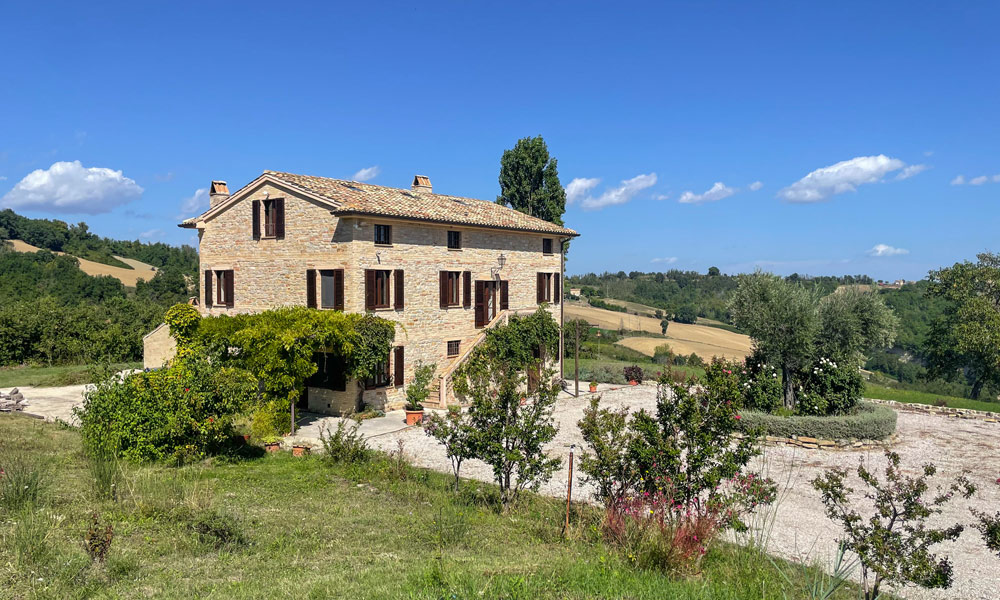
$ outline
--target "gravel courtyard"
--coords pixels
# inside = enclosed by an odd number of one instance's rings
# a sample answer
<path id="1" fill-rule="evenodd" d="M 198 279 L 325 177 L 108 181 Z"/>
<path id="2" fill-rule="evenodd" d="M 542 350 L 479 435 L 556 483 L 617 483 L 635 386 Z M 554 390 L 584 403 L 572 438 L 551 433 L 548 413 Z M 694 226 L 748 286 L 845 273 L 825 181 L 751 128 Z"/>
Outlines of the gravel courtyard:
<path id="1" fill-rule="evenodd" d="M 980 490 L 971 501 L 954 500 L 942 516 L 945 521 L 971 523 L 970 506 L 992 513 L 1000 508 L 1000 488 L 994 482 L 1000 475 L 1000 424 L 905 412 L 899 412 L 898 439 L 895 447 L 908 474 L 914 474 L 922 463 L 935 462 L 944 478 L 969 469 L 969 476 Z M 880 451 L 849 451 L 807 450 L 789 447 L 768 447 L 759 466 L 782 486 L 782 498 L 770 540 L 771 552 L 802 561 L 828 563 L 835 553 L 838 530 L 826 517 L 818 494 L 808 482 L 826 468 L 833 466 L 856 467 L 862 456 L 880 467 L 884 464 Z M 957 542 L 939 546 L 941 552 L 950 555 L 954 566 L 955 584 L 950 590 L 932 591 L 909 588 L 898 591 L 906 598 L 955 598 L 988 600 L 1000 597 L 1000 559 L 987 551 L 977 531 L 968 529 Z M 576 425 L 590 399 L 562 394 L 555 413 L 560 432 L 548 450 L 563 459 L 563 467 L 540 492 L 548 495 L 564 497 L 567 485 L 566 461 L 572 444 L 577 444 L 578 453 L 582 440 Z M 417 465 L 450 472 L 450 465 L 440 446 L 418 427 L 371 437 L 370 445 L 389 451 L 396 449 L 398 439 L 403 441 L 405 454 Z M 603 390 L 602 404 L 611 407 L 627 406 L 632 410 L 654 410 L 656 390 L 652 385 Z M 468 461 L 462 468 L 463 477 L 491 480 L 491 469 L 477 461 Z M 589 498 L 591 491 L 581 482 L 578 470 L 574 475 L 574 499 Z"/>

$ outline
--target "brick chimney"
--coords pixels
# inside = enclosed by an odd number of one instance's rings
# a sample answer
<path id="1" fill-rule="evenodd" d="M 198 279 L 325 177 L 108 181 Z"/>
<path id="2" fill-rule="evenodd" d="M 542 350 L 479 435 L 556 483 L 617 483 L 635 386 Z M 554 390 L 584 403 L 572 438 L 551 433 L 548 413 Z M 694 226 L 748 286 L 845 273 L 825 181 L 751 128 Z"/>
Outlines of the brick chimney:
<path id="1" fill-rule="evenodd" d="M 211 182 L 209 193 L 210 197 L 210 208 L 213 208 L 220 204 L 229 198 L 230 195 L 227 184 L 225 181 L 216 180 Z"/>
<path id="2" fill-rule="evenodd" d="M 411 186 L 412 191 L 417 192 L 421 192 L 432 193 L 432 186 L 429 177 L 422 175 L 416 175 Z"/>

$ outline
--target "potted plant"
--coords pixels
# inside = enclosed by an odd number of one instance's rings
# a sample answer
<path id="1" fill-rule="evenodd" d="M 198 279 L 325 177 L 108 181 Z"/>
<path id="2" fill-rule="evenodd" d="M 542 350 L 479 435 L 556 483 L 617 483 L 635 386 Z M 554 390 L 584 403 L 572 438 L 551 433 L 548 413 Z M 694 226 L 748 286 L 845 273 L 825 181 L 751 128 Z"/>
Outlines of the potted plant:
<path id="1" fill-rule="evenodd" d="M 641 383 L 643 379 L 643 370 L 638 365 L 634 365 L 623 368 L 624 376 L 631 386 L 637 385 Z"/>
<path id="2" fill-rule="evenodd" d="M 423 402 L 427 399 L 430 393 L 429 385 L 436 369 L 436 364 L 426 365 L 418 362 L 415 368 L 413 380 L 406 390 L 406 402 L 405 409 L 407 426 L 420 424 L 423 420 L 424 410 Z"/>
<path id="3" fill-rule="evenodd" d="M 293 445 L 292 450 L 293 456 L 298 457 L 304 456 L 310 454 L 311 450 L 310 446 L 303 443 L 297 443 Z"/>
<path id="4" fill-rule="evenodd" d="M 280 437 L 271 435 L 266 437 L 262 440 L 264 447 L 267 452 L 278 452 L 280 449 Z"/>
<path id="5" fill-rule="evenodd" d="M 598 385 L 597 381 L 591 381 L 589 385 L 589 389 L 590 393 L 594 393 L 597 391 L 597 387 Z"/>

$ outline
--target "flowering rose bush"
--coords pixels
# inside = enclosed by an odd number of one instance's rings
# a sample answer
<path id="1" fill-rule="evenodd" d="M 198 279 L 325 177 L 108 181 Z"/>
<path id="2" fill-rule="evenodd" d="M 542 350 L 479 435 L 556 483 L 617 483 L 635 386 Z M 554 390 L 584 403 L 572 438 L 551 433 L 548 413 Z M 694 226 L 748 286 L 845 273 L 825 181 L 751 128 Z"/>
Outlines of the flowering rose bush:
<path id="1" fill-rule="evenodd" d="M 780 372 L 774 364 L 769 364 L 759 352 L 755 351 L 746 359 L 740 371 L 740 389 L 742 396 L 744 409 L 770 413 L 782 406 L 782 384 Z"/>
<path id="2" fill-rule="evenodd" d="M 840 364 L 822 356 L 810 366 L 802 370 L 798 375 L 800 390 L 799 414 L 808 415 L 835 415 L 849 414 L 854 410 L 864 391 L 864 382 L 857 365 L 851 362 Z"/>

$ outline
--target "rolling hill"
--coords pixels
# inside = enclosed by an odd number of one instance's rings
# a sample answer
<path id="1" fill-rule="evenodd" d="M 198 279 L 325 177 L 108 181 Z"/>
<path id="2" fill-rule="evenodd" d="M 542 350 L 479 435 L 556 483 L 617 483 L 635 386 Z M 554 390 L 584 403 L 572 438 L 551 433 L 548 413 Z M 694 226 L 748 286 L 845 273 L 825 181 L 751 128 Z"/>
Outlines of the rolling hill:
<path id="1" fill-rule="evenodd" d="M 666 338 L 658 337 L 627 337 L 619 341 L 619 344 L 652 356 L 656 347 L 665 343 L 676 353 L 685 355 L 693 353 L 708 361 L 713 356 L 719 356 L 731 359 L 742 359 L 750 352 L 751 342 L 748 336 L 711 326 L 686 324 L 671 322 L 668 329 Z M 607 329 L 619 329 L 623 326 L 626 330 L 641 331 L 658 334 L 662 331 L 658 319 L 622 313 L 596 308 L 583 303 L 565 302 L 566 319 L 583 319 L 592 325 Z"/>
<path id="2" fill-rule="evenodd" d="M 142 279 L 148 282 L 152 279 L 157 268 L 137 260 L 118 257 L 114 257 L 131 266 L 131 269 L 127 269 L 95 262 L 77 257 L 80 269 L 85 273 L 92 276 L 109 275 L 118 279 L 126 286 L 135 288 L 137 280 Z M 37 252 L 43 250 L 20 240 L 13 239 L 9 241 L 15 251 L 22 252 Z M 66 254 L 62 252 L 53 252 L 57 254 Z"/>

